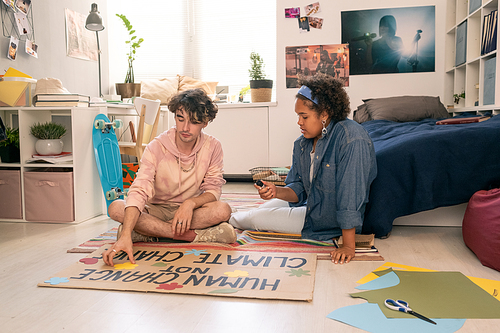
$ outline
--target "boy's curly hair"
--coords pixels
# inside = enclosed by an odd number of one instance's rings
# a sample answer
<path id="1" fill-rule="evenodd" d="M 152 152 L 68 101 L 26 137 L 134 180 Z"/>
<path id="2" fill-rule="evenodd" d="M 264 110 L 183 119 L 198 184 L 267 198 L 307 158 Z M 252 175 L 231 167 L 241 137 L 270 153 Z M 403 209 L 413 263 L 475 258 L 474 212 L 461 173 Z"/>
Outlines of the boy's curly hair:
<path id="1" fill-rule="evenodd" d="M 299 77 L 299 85 L 304 85 L 311 89 L 313 99 L 317 98 L 319 104 L 316 104 L 307 98 L 299 94 L 295 97 L 304 101 L 309 108 L 317 112 L 318 116 L 325 110 L 332 121 L 338 121 L 345 120 L 350 112 L 350 103 L 349 98 L 344 88 L 344 83 L 340 80 L 336 79 L 329 75 L 321 73 L 318 73 L 311 77 Z"/>
<path id="2" fill-rule="evenodd" d="M 192 89 L 180 92 L 178 94 L 171 98 L 167 105 L 170 112 L 174 113 L 182 106 L 189 116 L 191 123 L 195 124 L 204 123 L 208 123 L 215 119 L 218 109 L 217 105 L 209 98 L 203 89 L 198 88 L 196 89 Z"/>

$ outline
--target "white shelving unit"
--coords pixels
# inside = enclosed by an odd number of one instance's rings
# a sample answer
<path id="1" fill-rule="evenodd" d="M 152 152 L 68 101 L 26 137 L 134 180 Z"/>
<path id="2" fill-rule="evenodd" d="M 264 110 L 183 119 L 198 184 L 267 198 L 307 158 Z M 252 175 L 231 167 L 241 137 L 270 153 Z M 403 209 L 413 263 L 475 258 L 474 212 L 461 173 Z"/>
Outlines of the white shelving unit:
<path id="1" fill-rule="evenodd" d="M 107 107 L 72 108 L 62 107 L 1 107 L 0 113 L 5 123 L 14 128 L 18 127 L 20 135 L 20 163 L 0 163 L 0 168 L 5 170 L 20 170 L 21 180 L 22 213 L 23 219 L 14 220 L 0 218 L 0 222 L 26 222 L 24 179 L 24 173 L 47 168 L 66 170 L 70 169 L 73 173 L 73 193 L 74 221 L 66 222 L 81 222 L 105 214 L 104 200 L 97 169 L 95 163 L 92 140 L 92 126 L 95 116 L 100 113 L 106 113 Z M 73 153 L 73 162 L 57 164 L 45 163 L 28 163 L 27 161 L 35 152 L 35 145 L 36 139 L 30 133 L 30 125 L 41 122 L 53 121 L 63 123 L 67 129 L 66 135 L 62 138 L 64 143 L 64 151 L 69 151 Z"/>
<path id="2" fill-rule="evenodd" d="M 465 0 L 448 0 L 447 7 L 445 50 L 445 85 L 444 104 L 448 106 L 452 105 L 455 107 L 447 109 L 453 116 L 465 112 L 473 112 L 479 114 L 490 112 L 494 114 L 500 114 L 500 93 L 499 74 L 500 66 L 499 57 L 497 57 L 497 49 L 481 56 L 481 45 L 483 26 L 483 18 L 494 10 L 498 10 L 498 0 L 483 0 L 479 9 L 469 12 L 469 1 Z M 496 63 L 495 92 L 495 100 L 494 104 L 486 105 L 483 100 L 484 92 L 484 73 L 485 61 L 495 59 Z M 466 21 L 467 28 L 466 49 L 466 60 L 464 64 L 456 65 L 456 50 L 457 28 Z M 458 105 L 454 103 L 454 94 L 459 95 L 465 91 L 465 98 L 461 98 Z"/>

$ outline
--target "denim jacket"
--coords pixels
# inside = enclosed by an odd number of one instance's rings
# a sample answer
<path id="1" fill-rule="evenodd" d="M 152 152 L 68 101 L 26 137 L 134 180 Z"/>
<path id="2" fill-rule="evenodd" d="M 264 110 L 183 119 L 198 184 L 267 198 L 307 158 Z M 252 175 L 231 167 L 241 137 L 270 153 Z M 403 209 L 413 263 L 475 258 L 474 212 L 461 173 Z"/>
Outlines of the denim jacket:
<path id="1" fill-rule="evenodd" d="M 294 142 L 292 166 L 285 181 L 287 187 L 291 188 L 296 194 L 299 201 L 295 203 L 290 203 L 290 207 L 306 206 L 306 215 L 302 232 L 302 237 L 311 239 L 326 240 L 342 235 L 342 229 L 356 228 L 356 233 L 360 233 L 363 222 L 365 207 L 368 200 L 370 186 L 377 173 L 376 161 L 373 143 L 365 129 L 361 125 L 349 119 L 338 122 L 331 122 L 327 128 L 328 133 L 317 141 L 314 158 L 312 182 L 310 179 L 311 151 L 313 147 L 313 139 L 307 139 L 301 136 Z"/>

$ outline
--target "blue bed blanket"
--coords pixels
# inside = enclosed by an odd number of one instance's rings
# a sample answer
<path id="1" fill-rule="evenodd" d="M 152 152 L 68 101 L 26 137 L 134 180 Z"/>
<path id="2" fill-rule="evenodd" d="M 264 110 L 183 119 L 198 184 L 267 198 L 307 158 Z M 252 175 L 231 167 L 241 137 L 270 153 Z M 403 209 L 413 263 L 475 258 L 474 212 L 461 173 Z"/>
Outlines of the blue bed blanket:
<path id="1" fill-rule="evenodd" d="M 394 218 L 440 207 L 454 205 L 467 202 L 476 191 L 487 189 L 500 183 L 500 114 L 486 121 L 476 123 L 453 125 L 436 125 L 436 119 L 425 119 L 421 121 L 401 123 L 384 120 L 373 120 L 362 124 L 373 140 L 377 158 L 378 174 L 371 186 L 369 200 L 366 208 L 363 229 L 363 233 L 373 233 L 378 237 L 386 236 L 392 229 Z"/>

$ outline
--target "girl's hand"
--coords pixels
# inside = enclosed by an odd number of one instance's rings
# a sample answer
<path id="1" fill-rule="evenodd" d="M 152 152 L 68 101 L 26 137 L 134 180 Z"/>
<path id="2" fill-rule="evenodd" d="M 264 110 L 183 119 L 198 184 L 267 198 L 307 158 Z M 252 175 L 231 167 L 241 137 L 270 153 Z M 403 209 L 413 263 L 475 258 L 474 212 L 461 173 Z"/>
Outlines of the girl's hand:
<path id="1" fill-rule="evenodd" d="M 254 187 L 258 189 L 258 192 L 261 198 L 265 200 L 269 200 L 273 198 L 276 198 L 276 186 L 272 183 L 264 181 L 261 182 L 265 185 L 262 187 L 257 186 L 259 185 L 254 184 Z"/>

